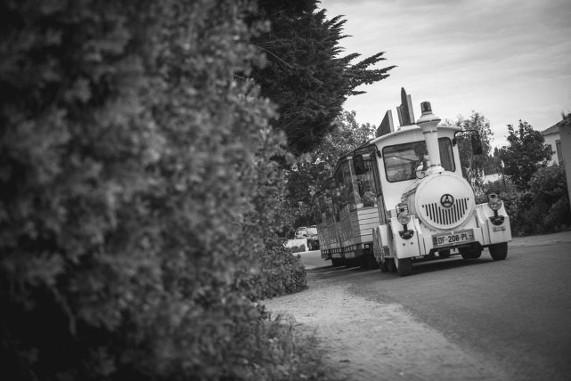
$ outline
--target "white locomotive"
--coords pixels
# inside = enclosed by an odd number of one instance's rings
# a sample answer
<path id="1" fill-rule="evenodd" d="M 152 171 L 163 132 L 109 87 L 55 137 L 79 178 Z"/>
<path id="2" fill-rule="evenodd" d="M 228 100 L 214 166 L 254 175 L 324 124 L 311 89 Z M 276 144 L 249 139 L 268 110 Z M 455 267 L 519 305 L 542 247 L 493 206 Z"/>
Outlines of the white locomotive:
<path id="1" fill-rule="evenodd" d="M 347 258 L 360 258 L 361 264 L 369 264 L 375 259 L 382 271 L 396 271 L 401 275 L 410 274 L 414 262 L 445 258 L 457 253 L 466 259 L 478 258 L 485 247 L 495 261 L 507 258 L 508 243 L 511 239 L 510 221 L 502 202 L 496 194 L 488 194 L 486 203 L 477 204 L 474 192 L 469 183 L 462 176 L 457 140 L 457 135 L 467 133 L 456 127 L 438 125 L 441 119 L 434 115 L 428 102 L 423 102 L 421 106 L 422 116 L 413 124 L 407 124 L 374 139 L 342 158 L 340 162 L 347 162 L 349 167 L 343 178 L 336 181 L 337 193 L 348 195 L 343 202 L 333 200 L 322 203 L 325 210 L 318 228 L 322 239 L 321 243 L 322 257 L 340 265 Z M 473 149 L 478 149 L 479 138 L 472 136 Z M 375 208 L 371 213 L 371 197 Z M 370 197 L 365 197 L 367 190 Z"/>

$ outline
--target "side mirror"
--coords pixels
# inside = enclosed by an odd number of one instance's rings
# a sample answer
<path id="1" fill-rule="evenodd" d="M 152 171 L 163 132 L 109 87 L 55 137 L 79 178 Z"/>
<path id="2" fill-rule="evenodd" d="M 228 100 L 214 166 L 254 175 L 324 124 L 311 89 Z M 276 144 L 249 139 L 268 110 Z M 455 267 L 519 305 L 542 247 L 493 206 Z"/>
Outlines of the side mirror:
<path id="1" fill-rule="evenodd" d="M 415 173 L 415 175 L 417 179 L 422 179 L 424 178 L 426 174 L 424 170 L 422 165 L 420 165 L 416 168 Z"/>

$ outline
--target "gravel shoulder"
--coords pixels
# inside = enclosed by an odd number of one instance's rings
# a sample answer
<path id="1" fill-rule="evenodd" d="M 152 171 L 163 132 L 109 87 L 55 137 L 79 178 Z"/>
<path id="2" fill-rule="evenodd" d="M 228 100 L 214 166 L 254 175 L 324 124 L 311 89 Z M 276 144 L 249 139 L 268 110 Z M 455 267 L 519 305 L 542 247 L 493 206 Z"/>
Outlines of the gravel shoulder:
<path id="1" fill-rule="evenodd" d="M 416 319 L 399 304 L 377 302 L 352 294 L 349 285 L 333 284 L 322 282 L 312 284 L 310 275 L 310 288 L 302 292 L 264 301 L 267 308 L 274 314 L 284 314 L 293 317 L 303 331 L 315 334 L 327 354 L 325 360 L 343 379 L 351 380 L 504 380 L 509 378 L 498 369 L 494 369 L 477 354 L 469 352 L 446 339 L 441 333 Z"/>
<path id="2" fill-rule="evenodd" d="M 325 362 L 340 377 L 349 380 L 487 380 L 529 379 L 531 374 L 558 374 L 566 368 L 554 360 L 550 362 L 540 356 L 549 356 L 540 351 L 537 366 L 560 365 L 550 373 L 538 368 L 535 373 L 528 368 L 534 366 L 532 352 L 508 346 L 533 343 L 532 337 L 527 337 L 524 342 L 509 335 L 526 332 L 540 335 L 541 327 L 533 327 L 534 319 L 561 326 L 560 317 L 562 307 L 549 306 L 550 301 L 560 306 L 564 293 L 548 282 L 542 282 L 538 250 L 561 247 L 571 242 L 571 231 L 545 235 L 514 238 L 510 245 L 516 252 L 512 266 L 504 267 L 497 265 L 486 273 L 493 285 L 501 277 L 506 300 L 512 300 L 510 312 L 519 308 L 529 326 L 511 325 L 509 330 L 497 331 L 478 320 L 479 329 L 488 329 L 484 338 L 467 331 L 465 336 L 487 344 L 479 345 L 462 340 L 449 331 L 456 326 L 445 321 L 428 319 L 419 313 L 414 305 L 404 307 L 372 285 L 369 293 L 357 292 L 376 274 L 351 269 L 333 268 L 321 259 L 318 251 L 301 253 L 300 258 L 308 270 L 309 289 L 299 293 L 275 298 L 263 302 L 271 313 L 290 315 L 297 323 L 297 328 L 306 333 L 316 335 L 326 354 Z M 485 304 L 482 299 L 484 293 L 471 294 L 471 286 L 477 287 L 479 279 L 457 279 L 458 274 L 466 274 L 458 264 L 453 264 L 455 269 L 447 278 L 449 283 L 461 286 L 456 292 L 467 297 L 473 295 L 476 299 L 466 303 L 459 300 L 446 308 L 464 313 L 472 308 L 476 311 Z M 430 287 L 439 287 L 441 281 L 430 278 L 430 271 L 426 269 L 414 278 L 398 280 L 401 287 L 421 287 L 420 294 L 430 293 Z M 533 298 L 534 292 L 549 297 L 545 302 L 545 313 L 527 308 L 526 299 Z M 526 359 L 515 360 L 507 354 L 520 351 Z M 522 361 L 529 361 L 522 374 L 518 373 Z M 430 314 L 433 318 L 446 319 L 446 314 Z M 494 345 L 500 355 L 490 353 L 489 345 Z M 446 266 L 441 264 L 437 270 L 444 276 Z M 526 283 L 536 284 L 535 290 L 526 289 Z M 494 318 L 499 325 L 501 330 L 502 316 Z M 473 266 L 486 266 L 486 261 L 482 260 Z M 487 317 L 487 311 L 481 310 L 479 316 Z M 551 342 L 560 345 L 559 341 L 551 337 Z M 431 300 L 436 303 L 438 292 Z M 490 301 L 502 300 L 493 296 Z M 566 283 L 556 277 L 562 285 Z M 558 277 L 565 276 L 557 272 Z"/>

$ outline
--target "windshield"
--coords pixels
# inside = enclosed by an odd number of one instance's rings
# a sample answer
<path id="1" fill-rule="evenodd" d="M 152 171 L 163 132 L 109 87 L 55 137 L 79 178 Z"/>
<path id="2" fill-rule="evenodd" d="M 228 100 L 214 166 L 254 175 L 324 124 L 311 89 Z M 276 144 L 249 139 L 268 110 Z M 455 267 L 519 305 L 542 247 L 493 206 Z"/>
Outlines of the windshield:
<path id="1" fill-rule="evenodd" d="M 425 141 L 413 142 L 383 147 L 383 156 L 387 180 L 390 182 L 396 182 L 408 180 L 416 178 L 416 171 L 417 167 L 421 166 L 426 170 L 426 162 L 428 158 Z M 455 171 L 455 167 L 451 141 L 449 138 L 439 138 L 439 147 L 441 164 L 446 171 Z"/>

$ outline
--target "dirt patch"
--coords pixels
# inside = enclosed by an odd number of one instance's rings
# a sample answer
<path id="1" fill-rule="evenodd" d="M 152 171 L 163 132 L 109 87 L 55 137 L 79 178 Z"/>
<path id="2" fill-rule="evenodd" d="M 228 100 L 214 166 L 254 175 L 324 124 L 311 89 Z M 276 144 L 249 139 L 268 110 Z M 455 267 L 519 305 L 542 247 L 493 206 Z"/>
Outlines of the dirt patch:
<path id="1" fill-rule="evenodd" d="M 291 315 L 304 331 L 315 333 L 327 353 L 326 362 L 333 368 L 338 369 L 341 376 L 349 380 L 497 380 L 508 378 L 497 369 L 491 369 L 478 360 L 476 355 L 467 352 L 445 338 L 442 334 L 416 319 L 398 304 L 383 304 L 351 294 L 346 285 L 328 285 L 324 287 L 313 287 L 303 292 L 264 301 L 267 308 L 275 314 L 279 313 Z"/>

